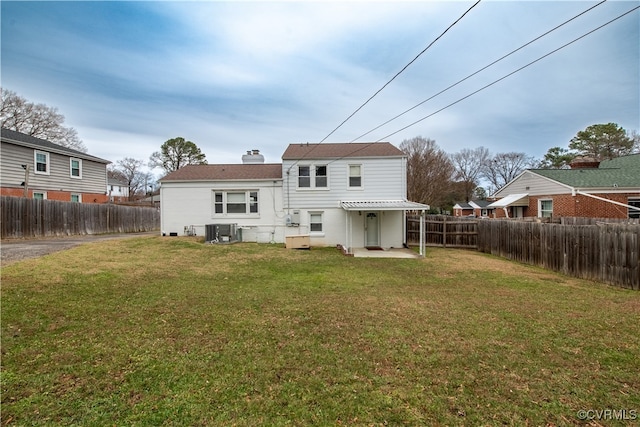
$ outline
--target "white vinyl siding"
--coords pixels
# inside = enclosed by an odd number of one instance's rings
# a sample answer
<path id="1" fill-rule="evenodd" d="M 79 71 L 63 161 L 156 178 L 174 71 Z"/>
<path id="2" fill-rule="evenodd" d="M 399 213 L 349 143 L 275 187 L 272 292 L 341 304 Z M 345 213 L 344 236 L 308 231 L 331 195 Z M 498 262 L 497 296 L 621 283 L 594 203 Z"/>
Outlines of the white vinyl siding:
<path id="1" fill-rule="evenodd" d="M 298 168 L 294 160 L 284 160 L 283 165 L 283 176 L 286 180 L 283 187 L 285 207 L 293 209 L 320 209 L 340 207 L 340 201 L 351 200 L 399 200 L 406 199 L 406 171 L 404 166 L 407 161 L 403 158 L 369 158 L 355 159 L 351 158 L 327 162 L 314 161 L 310 158 L 310 164 L 326 164 L 327 168 L 328 186 L 320 191 L 301 191 L 298 186 Z M 366 173 L 366 184 L 355 193 L 349 185 L 349 165 L 361 164 L 361 171 Z M 285 173 L 290 169 L 290 174 Z"/>

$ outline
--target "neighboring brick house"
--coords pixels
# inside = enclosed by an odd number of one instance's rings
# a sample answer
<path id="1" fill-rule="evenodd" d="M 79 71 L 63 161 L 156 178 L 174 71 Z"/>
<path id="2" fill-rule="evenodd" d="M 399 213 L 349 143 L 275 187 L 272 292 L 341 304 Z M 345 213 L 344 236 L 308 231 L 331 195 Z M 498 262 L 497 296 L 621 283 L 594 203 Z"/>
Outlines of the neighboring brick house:
<path id="1" fill-rule="evenodd" d="M 580 217 L 603 218 L 640 218 L 640 154 L 634 154 L 600 162 L 580 159 L 572 164 L 571 169 L 533 169 L 524 171 L 492 196 L 498 200 L 487 206 L 494 209 L 494 217 Z"/>
<path id="2" fill-rule="evenodd" d="M 0 167 L 0 194 L 4 196 L 13 196 L 88 203 L 104 203 L 108 201 L 107 186 L 107 165 L 109 161 L 38 138 L 3 128 L 1 132 L 0 157 L 2 161 Z"/>
<path id="3" fill-rule="evenodd" d="M 456 203 L 453 207 L 454 217 L 473 217 L 484 218 L 489 217 L 490 213 L 492 213 L 492 210 L 486 207 L 491 203 L 486 200 L 472 200 L 467 203 L 463 202 Z"/>

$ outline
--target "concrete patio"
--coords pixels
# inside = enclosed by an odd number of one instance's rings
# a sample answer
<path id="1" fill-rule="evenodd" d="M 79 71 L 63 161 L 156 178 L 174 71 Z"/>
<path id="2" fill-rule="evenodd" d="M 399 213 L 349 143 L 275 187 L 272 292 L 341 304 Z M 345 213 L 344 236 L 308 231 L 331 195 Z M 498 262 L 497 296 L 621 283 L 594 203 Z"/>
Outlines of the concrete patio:
<path id="1" fill-rule="evenodd" d="M 420 255 L 416 252 L 410 249 L 402 248 L 396 248 L 381 250 L 369 250 L 365 248 L 354 248 L 354 257 L 377 258 L 420 258 Z"/>

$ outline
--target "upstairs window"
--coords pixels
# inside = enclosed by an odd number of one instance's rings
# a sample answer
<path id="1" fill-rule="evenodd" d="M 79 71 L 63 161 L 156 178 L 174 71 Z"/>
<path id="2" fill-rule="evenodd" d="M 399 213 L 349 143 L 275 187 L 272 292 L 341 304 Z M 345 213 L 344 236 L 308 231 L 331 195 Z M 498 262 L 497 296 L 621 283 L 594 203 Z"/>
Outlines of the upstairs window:
<path id="1" fill-rule="evenodd" d="M 298 167 L 298 188 L 307 189 L 324 189 L 328 187 L 328 167 L 325 165 L 303 165 Z"/>
<path id="2" fill-rule="evenodd" d="M 362 169 L 361 165 L 349 165 L 349 188 L 362 188 Z"/>
<path id="3" fill-rule="evenodd" d="M 324 166 L 316 166 L 315 171 L 315 187 L 318 188 L 327 187 L 327 166 L 323 165 Z"/>
<path id="4" fill-rule="evenodd" d="M 73 158 L 71 158 L 70 161 L 70 176 L 73 178 L 81 178 L 82 176 L 82 160 Z"/>
<path id="5" fill-rule="evenodd" d="M 50 162 L 49 153 L 40 151 L 35 151 L 34 157 L 35 167 L 34 173 L 39 174 L 46 174 L 46 175 L 50 174 Z"/>
<path id="6" fill-rule="evenodd" d="M 310 186 L 311 181 L 310 176 L 310 167 L 308 166 L 299 166 L 298 171 L 298 187 L 303 188 L 309 188 Z"/>

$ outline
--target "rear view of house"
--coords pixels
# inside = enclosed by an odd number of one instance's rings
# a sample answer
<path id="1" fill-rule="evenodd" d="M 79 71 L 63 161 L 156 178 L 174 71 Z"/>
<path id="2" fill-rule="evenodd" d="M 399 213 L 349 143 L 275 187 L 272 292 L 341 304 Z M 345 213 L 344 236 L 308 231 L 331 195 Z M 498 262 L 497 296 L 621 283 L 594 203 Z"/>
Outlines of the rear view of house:
<path id="1" fill-rule="evenodd" d="M 353 248 L 400 248 L 406 243 L 405 214 L 408 210 L 427 210 L 428 206 L 407 201 L 406 155 L 390 143 L 372 143 L 290 144 L 283 155 L 284 207 L 296 233 L 309 234 L 312 246 L 342 246 L 346 252 L 351 252 Z"/>
<path id="2" fill-rule="evenodd" d="M 161 199 L 162 233 L 167 236 L 190 234 L 207 235 L 207 229 L 230 232 L 243 241 L 284 243 L 289 236 L 304 236 L 311 246 L 339 246 L 349 253 L 355 248 L 401 248 L 405 243 L 405 213 L 410 210 L 425 211 L 429 206 L 406 201 L 406 155 L 390 143 L 290 144 L 282 156 L 282 164 L 265 164 L 258 150 L 253 150 L 244 155 L 242 164 L 207 165 L 187 166 L 161 178 Z"/>

